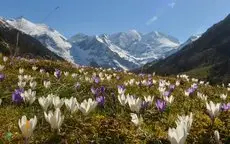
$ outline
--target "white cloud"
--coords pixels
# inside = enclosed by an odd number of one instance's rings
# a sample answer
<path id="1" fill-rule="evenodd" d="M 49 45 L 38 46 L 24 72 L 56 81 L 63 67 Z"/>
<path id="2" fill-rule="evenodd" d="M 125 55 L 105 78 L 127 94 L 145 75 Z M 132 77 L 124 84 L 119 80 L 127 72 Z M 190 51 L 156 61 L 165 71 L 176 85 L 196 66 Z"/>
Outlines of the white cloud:
<path id="1" fill-rule="evenodd" d="M 175 8 L 173 7 L 177 4 L 174 2 L 170 3 L 167 5 L 172 8 Z"/>
<path id="2" fill-rule="evenodd" d="M 156 21 L 158 18 L 157 16 L 154 16 L 146 22 L 146 25 L 149 25 Z"/>

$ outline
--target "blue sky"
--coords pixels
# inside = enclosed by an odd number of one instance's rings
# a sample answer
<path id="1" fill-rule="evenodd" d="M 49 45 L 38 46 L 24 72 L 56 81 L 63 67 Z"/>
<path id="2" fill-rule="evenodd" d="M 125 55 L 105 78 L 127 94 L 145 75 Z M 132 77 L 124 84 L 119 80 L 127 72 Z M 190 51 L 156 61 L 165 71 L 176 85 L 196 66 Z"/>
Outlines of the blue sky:
<path id="1" fill-rule="evenodd" d="M 13 18 L 23 16 L 33 22 L 38 23 L 44 23 L 57 30 L 68 38 L 79 32 L 91 35 L 105 33 L 109 34 L 114 32 L 127 31 L 131 29 L 135 29 L 141 32 L 145 33 L 153 31 L 159 31 L 173 36 L 177 38 L 182 42 L 184 41 L 193 34 L 200 33 L 206 30 L 206 29 L 222 19 L 230 13 L 230 0 L 5 0 L 1 2 L 0 9 L 0 16 L 8 18 Z M 58 6 L 61 8 L 54 10 Z M 44 19 L 49 15 L 48 19 Z"/>

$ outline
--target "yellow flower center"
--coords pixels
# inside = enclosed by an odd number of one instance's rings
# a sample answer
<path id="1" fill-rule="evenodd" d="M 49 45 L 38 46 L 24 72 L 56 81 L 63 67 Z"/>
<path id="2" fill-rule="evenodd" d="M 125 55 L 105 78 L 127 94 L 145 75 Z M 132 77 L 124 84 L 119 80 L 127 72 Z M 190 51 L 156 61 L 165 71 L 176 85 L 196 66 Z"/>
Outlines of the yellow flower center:
<path id="1" fill-rule="evenodd" d="M 26 128 L 29 129 L 30 127 L 30 121 L 28 119 L 26 123 Z"/>

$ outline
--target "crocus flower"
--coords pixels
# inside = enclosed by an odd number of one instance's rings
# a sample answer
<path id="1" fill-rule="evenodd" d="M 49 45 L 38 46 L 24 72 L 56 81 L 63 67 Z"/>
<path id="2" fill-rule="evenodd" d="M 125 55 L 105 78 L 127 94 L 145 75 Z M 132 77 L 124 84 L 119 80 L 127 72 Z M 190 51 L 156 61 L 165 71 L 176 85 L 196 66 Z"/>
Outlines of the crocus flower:
<path id="1" fill-rule="evenodd" d="M 103 107 L 105 103 L 105 97 L 104 96 L 100 96 L 96 98 L 97 103 L 101 106 Z"/>
<path id="2" fill-rule="evenodd" d="M 61 100 L 59 96 L 55 96 L 54 98 L 53 96 L 53 102 L 54 108 L 59 108 L 60 109 L 64 103 L 64 99 L 62 97 Z"/>
<path id="3" fill-rule="evenodd" d="M 95 77 L 94 80 L 94 82 L 98 84 L 100 82 L 100 78 L 99 77 Z"/>
<path id="4" fill-rule="evenodd" d="M 24 114 L 20 120 L 19 118 L 18 124 L 23 136 L 26 140 L 27 141 L 31 136 L 32 135 L 37 123 L 37 117 L 35 116 L 29 120 L 27 120 L 27 118 Z"/>
<path id="5" fill-rule="evenodd" d="M 124 94 L 126 90 L 124 86 L 123 85 L 119 85 L 118 84 L 117 89 L 119 95 Z"/>
<path id="6" fill-rule="evenodd" d="M 145 102 L 149 103 L 151 105 L 154 99 L 154 96 L 149 96 L 151 95 L 147 96 L 144 96 L 144 98 Z"/>
<path id="7" fill-rule="evenodd" d="M 140 113 L 139 112 L 142 104 L 142 100 L 140 98 L 136 98 L 133 96 L 127 96 L 127 101 L 131 111 L 134 112 Z"/>
<path id="8" fill-rule="evenodd" d="M 0 65 L 0 71 L 1 71 L 6 67 L 4 65 Z"/>
<path id="9" fill-rule="evenodd" d="M 187 136 L 188 135 L 185 127 L 184 128 L 184 124 L 181 124 L 177 126 L 175 130 L 175 128 L 169 128 L 168 133 L 168 138 L 171 143 L 172 144 L 184 144 L 186 140 Z"/>
<path id="10" fill-rule="evenodd" d="M 222 100 L 226 100 L 227 96 L 227 94 L 221 94 L 220 97 Z"/>
<path id="11" fill-rule="evenodd" d="M 35 81 L 31 81 L 30 84 L 31 89 L 35 89 L 36 85 L 37 87 L 37 82 Z"/>
<path id="12" fill-rule="evenodd" d="M 206 101 L 206 105 L 207 111 L 211 119 L 214 121 L 214 117 L 215 119 L 216 115 L 217 117 L 220 112 L 220 108 L 221 104 L 220 103 L 214 104 L 211 100 L 208 104 Z"/>
<path id="13" fill-rule="evenodd" d="M 126 102 L 127 104 L 127 99 L 125 95 L 123 94 L 119 95 L 118 94 L 118 99 L 119 101 L 122 106 L 125 106 Z"/>
<path id="14" fill-rule="evenodd" d="M 27 89 L 29 90 L 25 91 L 22 93 L 21 94 L 22 97 L 25 102 L 30 104 L 31 105 L 36 99 L 36 91 L 32 91 L 31 89 Z"/>
<path id="15" fill-rule="evenodd" d="M 26 84 L 26 82 L 20 81 L 18 83 L 19 88 L 24 88 Z"/>
<path id="16" fill-rule="evenodd" d="M 170 91 L 166 91 L 162 94 L 166 97 L 170 97 L 168 96 L 172 93 Z"/>
<path id="17" fill-rule="evenodd" d="M 157 108 L 160 112 L 163 112 L 165 110 L 166 106 L 166 102 L 162 100 L 158 99 L 155 104 Z"/>
<path id="18" fill-rule="evenodd" d="M 214 132 L 214 136 L 217 143 L 220 143 L 220 138 L 219 131 L 215 130 Z"/>
<path id="19" fill-rule="evenodd" d="M 5 79 L 5 75 L 0 73 L 0 81 L 3 81 Z"/>
<path id="20" fill-rule="evenodd" d="M 133 113 L 131 113 L 130 116 L 131 116 L 131 120 L 136 126 L 140 126 L 143 122 L 143 120 L 142 116 L 138 117 L 137 114 Z"/>
<path id="21" fill-rule="evenodd" d="M 69 75 L 69 72 L 64 72 L 64 75 L 67 76 Z"/>
<path id="22" fill-rule="evenodd" d="M 80 104 L 79 109 L 84 115 L 87 115 L 96 108 L 97 104 L 97 102 L 96 101 L 91 99 L 90 97 L 87 101 L 86 99 Z"/>
<path id="23" fill-rule="evenodd" d="M 65 105 L 67 108 L 71 113 L 72 114 L 78 110 L 79 105 L 76 98 L 71 97 L 70 99 L 65 99 Z"/>
<path id="24" fill-rule="evenodd" d="M 43 97 L 39 97 L 38 100 L 39 104 L 40 104 L 44 111 L 47 111 L 48 107 L 50 106 L 52 102 L 49 98 L 50 97 L 45 98 L 43 95 Z"/>
<path id="25" fill-rule="evenodd" d="M 49 81 L 44 81 L 43 84 L 45 88 L 49 88 L 51 86 L 51 82 Z"/>
<path id="26" fill-rule="evenodd" d="M 174 100 L 174 96 L 172 95 L 168 97 L 164 97 L 164 100 L 169 104 L 171 104 Z"/>
<path id="27" fill-rule="evenodd" d="M 19 74 L 23 74 L 24 73 L 24 69 L 23 68 L 19 68 Z"/>
<path id="28" fill-rule="evenodd" d="M 24 91 L 23 89 L 19 89 L 15 90 L 15 91 L 12 95 L 12 101 L 17 104 L 23 101 L 23 99 L 21 95 Z"/>
<path id="29" fill-rule="evenodd" d="M 51 125 L 51 129 L 60 131 L 60 128 L 64 120 L 64 115 L 62 115 L 60 109 L 58 108 L 53 112 L 54 111 L 49 111 L 48 114 L 45 112 L 44 113 L 45 118 L 47 122 Z"/>
<path id="30" fill-rule="evenodd" d="M 228 104 L 222 104 L 221 106 L 221 110 L 224 111 L 228 111 L 230 108 L 230 103 L 226 103 Z"/>
<path id="31" fill-rule="evenodd" d="M 57 69 L 56 69 L 54 73 L 54 76 L 59 79 L 61 76 L 61 71 Z"/>
<path id="32" fill-rule="evenodd" d="M 3 60 L 5 63 L 8 59 L 8 57 L 4 56 L 3 59 Z"/>
<path id="33" fill-rule="evenodd" d="M 186 129 L 187 133 L 189 133 L 192 125 L 193 119 L 193 115 L 191 112 L 190 115 L 184 116 L 186 115 L 178 116 L 178 119 L 176 121 L 177 126 L 182 125 L 180 124 L 184 124 L 184 128 Z"/>
<path id="34" fill-rule="evenodd" d="M 33 65 L 32 70 L 36 71 L 38 68 L 39 67 L 34 66 Z"/>

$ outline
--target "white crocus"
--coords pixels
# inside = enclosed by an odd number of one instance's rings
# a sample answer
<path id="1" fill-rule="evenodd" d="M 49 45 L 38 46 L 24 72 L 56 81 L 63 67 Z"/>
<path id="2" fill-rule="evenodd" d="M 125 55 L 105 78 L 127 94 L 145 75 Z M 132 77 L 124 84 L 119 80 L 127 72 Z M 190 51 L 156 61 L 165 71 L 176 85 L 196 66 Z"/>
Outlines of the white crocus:
<path id="1" fill-rule="evenodd" d="M 64 99 L 62 97 L 61 100 L 59 96 L 57 96 L 53 97 L 52 101 L 53 99 L 53 104 L 54 108 L 61 108 L 64 103 Z"/>
<path id="2" fill-rule="evenodd" d="M 48 114 L 45 112 L 44 113 L 45 118 L 48 123 L 50 124 L 52 130 L 58 130 L 59 133 L 60 129 L 60 128 L 64 120 L 64 115 L 62 115 L 60 109 L 58 108 L 53 112 L 54 111 L 49 111 Z"/>
<path id="3" fill-rule="evenodd" d="M 30 104 L 31 105 L 36 99 L 36 91 L 31 91 L 33 90 L 29 89 L 28 90 L 23 92 L 21 95 L 22 97 L 25 102 Z"/>
<path id="4" fill-rule="evenodd" d="M 18 75 L 18 77 L 19 81 L 23 81 L 24 80 L 24 76 L 22 75 Z"/>
<path id="5" fill-rule="evenodd" d="M 218 115 L 220 112 L 220 108 L 221 104 L 220 103 L 214 104 L 211 100 L 208 104 L 206 101 L 206 105 L 207 111 L 210 117 L 213 119 L 217 116 L 218 116 Z"/>
<path id="6" fill-rule="evenodd" d="M 33 65 L 32 70 L 36 71 L 38 68 L 39 67 L 34 66 Z"/>
<path id="7" fill-rule="evenodd" d="M 221 142 L 220 141 L 220 138 L 219 131 L 215 130 L 214 132 L 214 136 L 217 143 Z"/>
<path id="8" fill-rule="evenodd" d="M 222 100 L 226 100 L 227 96 L 227 94 L 221 94 L 220 97 Z"/>
<path id="9" fill-rule="evenodd" d="M 131 120 L 136 126 L 140 126 L 143 122 L 143 120 L 142 116 L 138 117 L 137 114 L 133 113 L 131 113 L 130 116 L 131 116 Z"/>
<path id="10" fill-rule="evenodd" d="M 50 106 L 52 102 L 50 98 L 48 97 L 45 98 L 44 95 L 43 97 L 39 97 L 38 101 L 41 106 L 45 112 L 46 110 L 47 112 L 48 107 Z"/>
<path id="11" fill-rule="evenodd" d="M 131 111 L 134 112 L 140 113 L 139 112 L 141 107 L 142 101 L 140 98 L 135 98 L 132 96 L 127 96 L 127 101 Z"/>
<path id="12" fill-rule="evenodd" d="M 4 56 L 3 59 L 3 60 L 5 63 L 8 59 L 8 57 Z"/>
<path id="13" fill-rule="evenodd" d="M 35 81 L 31 81 L 30 83 L 30 87 L 33 89 L 35 89 L 36 85 L 37 87 L 37 82 Z"/>
<path id="14" fill-rule="evenodd" d="M 37 117 L 35 116 L 29 120 L 27 120 L 27 118 L 24 114 L 20 120 L 19 118 L 18 124 L 24 138 L 27 139 L 32 136 L 32 135 L 37 123 Z"/>
<path id="15" fill-rule="evenodd" d="M 31 81 L 35 78 L 30 75 L 24 75 L 24 80 L 28 82 L 29 81 Z"/>
<path id="16" fill-rule="evenodd" d="M 207 96 L 199 92 L 197 92 L 198 99 L 199 98 L 202 100 L 206 102 L 207 100 Z"/>
<path id="17" fill-rule="evenodd" d="M 172 95 L 168 97 L 166 97 L 168 96 L 164 97 L 164 99 L 168 104 L 172 104 L 172 103 L 174 100 L 174 96 Z"/>
<path id="18" fill-rule="evenodd" d="M 193 119 L 193 115 L 191 112 L 190 115 L 184 116 L 186 115 L 178 116 L 178 119 L 176 121 L 177 126 L 181 124 L 184 124 L 185 130 L 186 128 L 187 133 L 189 133 L 192 125 Z"/>
<path id="19" fill-rule="evenodd" d="M 24 69 L 23 68 L 19 68 L 19 74 L 23 74 L 24 73 Z"/>
<path id="20" fill-rule="evenodd" d="M 67 108 L 71 113 L 72 114 L 78 110 L 79 105 L 76 98 L 71 97 L 70 99 L 65 99 L 65 105 Z"/>
<path id="21" fill-rule="evenodd" d="M 4 65 L 0 65 L 0 71 L 1 71 L 6 67 Z"/>
<path id="22" fill-rule="evenodd" d="M 149 96 L 151 95 L 147 96 L 144 96 L 144 98 L 145 102 L 149 103 L 151 105 L 154 99 L 154 96 Z"/>
<path id="23" fill-rule="evenodd" d="M 69 75 L 69 72 L 64 72 L 64 75 L 67 76 Z"/>
<path id="24" fill-rule="evenodd" d="M 79 106 L 79 110 L 85 115 L 88 115 L 91 111 L 95 109 L 97 105 L 97 102 L 96 101 L 91 99 L 90 97 L 88 100 L 84 100 Z"/>
<path id="25" fill-rule="evenodd" d="M 123 94 L 119 95 L 118 94 L 118 99 L 119 101 L 122 106 L 125 106 L 126 102 L 127 104 L 127 99 L 125 95 Z"/>
<path id="26" fill-rule="evenodd" d="M 175 130 L 175 128 L 169 128 L 168 133 L 168 138 L 171 143 L 172 144 L 184 144 L 186 140 L 187 136 L 187 132 L 185 126 L 184 128 L 184 124 L 181 124 L 177 126 Z"/>
<path id="27" fill-rule="evenodd" d="M 50 88 L 51 84 L 51 82 L 49 81 L 44 81 L 43 84 L 45 88 Z"/>
<path id="28" fill-rule="evenodd" d="M 26 84 L 25 80 L 23 83 L 23 81 L 19 81 L 18 84 L 19 88 L 24 88 Z"/>

